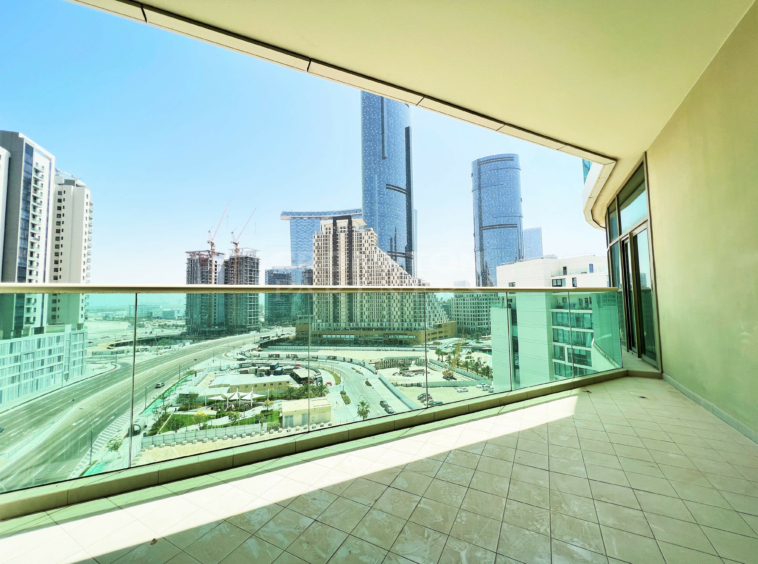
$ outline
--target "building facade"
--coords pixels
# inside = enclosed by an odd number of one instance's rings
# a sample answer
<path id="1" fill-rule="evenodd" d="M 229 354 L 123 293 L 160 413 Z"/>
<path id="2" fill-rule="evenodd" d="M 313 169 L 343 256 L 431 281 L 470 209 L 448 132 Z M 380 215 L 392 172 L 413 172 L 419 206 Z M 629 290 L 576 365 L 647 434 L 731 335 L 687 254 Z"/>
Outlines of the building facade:
<path id="1" fill-rule="evenodd" d="M 310 328 L 311 340 L 349 344 L 418 344 L 430 337 L 429 332 L 433 332 L 435 338 L 443 338 L 456 335 L 456 326 L 448 318 L 435 294 L 388 292 L 377 293 L 342 292 L 334 294 L 314 293 L 313 317 Z M 322 222 L 322 230 L 314 238 L 314 285 L 420 287 L 426 284 L 408 273 L 377 245 L 377 234 L 360 220 L 344 217 Z M 308 325 L 298 324 L 297 329 L 300 334 L 308 329 Z"/>
<path id="2" fill-rule="evenodd" d="M 361 91 L 362 189 L 363 220 L 376 233 L 378 247 L 388 255 L 411 275 L 416 275 L 415 260 L 417 254 L 413 181 L 412 176 L 412 135 L 410 110 L 407 104 Z"/>
<path id="3" fill-rule="evenodd" d="M 186 295 L 186 309 L 185 316 L 187 333 L 192 336 L 205 337 L 222 336 L 225 332 L 224 293 L 204 294 L 191 293 Z M 213 284 L 217 285 L 225 283 L 224 253 L 205 251 L 191 251 L 187 253 L 186 274 L 186 281 L 187 285 L 204 284 Z"/>
<path id="4" fill-rule="evenodd" d="M 522 217 L 522 208 L 519 155 L 513 154 L 499 154 L 475 160 L 472 164 L 472 191 L 473 197 L 476 280 L 476 286 L 497 286 L 497 268 L 500 264 L 522 260 L 524 256 Z"/>
<path id="5" fill-rule="evenodd" d="M 541 227 L 523 229 L 524 243 L 524 260 L 532 260 L 540 258 L 543 256 L 543 250 L 542 231 Z"/>
<path id="6" fill-rule="evenodd" d="M 266 293 L 265 298 L 265 322 L 271 325 L 281 325 L 295 323 L 301 316 L 309 316 L 312 312 L 312 295 L 304 293 Z M 265 285 L 313 285 L 313 268 L 305 265 L 287 267 L 276 267 L 265 271 Z"/>
<path id="7" fill-rule="evenodd" d="M 290 222 L 291 266 L 313 266 L 313 236 L 321 230 L 321 221 L 327 219 L 338 216 L 349 216 L 355 219 L 362 218 L 362 209 L 349 209 L 349 210 L 302 212 L 286 211 L 281 213 L 281 220 Z"/>
<path id="8" fill-rule="evenodd" d="M 51 282 L 89 283 L 90 274 L 92 247 L 93 203 L 90 190 L 80 179 L 58 173 L 55 178 L 55 182 L 51 214 L 54 232 L 50 260 Z"/>
<path id="9" fill-rule="evenodd" d="M 248 333 L 260 330 L 261 325 L 260 314 L 260 293 L 228 293 L 223 295 L 224 301 L 224 317 L 227 334 L 234 335 Z M 228 285 L 248 285 L 255 286 L 259 285 L 260 275 L 260 259 L 257 255 L 257 251 L 253 249 L 240 249 L 236 255 L 231 253 L 229 258 L 224 262 L 224 283 Z"/>
<path id="10" fill-rule="evenodd" d="M 609 287 L 609 275 L 606 256 L 602 255 L 585 255 L 561 259 L 547 257 L 501 265 L 497 267 L 498 287 L 524 287 L 528 288 L 539 287 L 550 288 L 573 287 Z"/>
<path id="11" fill-rule="evenodd" d="M 457 293 L 449 300 L 450 316 L 451 320 L 455 321 L 459 332 L 465 330 L 465 335 L 489 335 L 491 330 L 491 308 L 497 306 L 500 302 L 499 294 L 485 293 L 480 294 L 474 293 Z"/>

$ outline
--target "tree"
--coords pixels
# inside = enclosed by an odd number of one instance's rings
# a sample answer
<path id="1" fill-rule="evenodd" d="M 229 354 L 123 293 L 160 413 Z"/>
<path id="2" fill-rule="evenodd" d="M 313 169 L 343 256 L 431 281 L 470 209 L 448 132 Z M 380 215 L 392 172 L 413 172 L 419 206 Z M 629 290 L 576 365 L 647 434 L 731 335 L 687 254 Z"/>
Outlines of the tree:
<path id="1" fill-rule="evenodd" d="M 364 420 L 368 417 L 370 411 L 369 404 L 365 400 L 361 400 L 357 407 L 357 412 L 360 417 Z"/>
<path id="2" fill-rule="evenodd" d="M 240 418 L 241 416 L 242 415 L 238 412 L 230 412 L 228 415 L 230 421 L 232 425 L 235 425 Z"/>
<path id="3" fill-rule="evenodd" d="M 166 424 L 165 427 L 168 431 L 177 431 L 184 426 L 183 421 L 180 419 L 172 416 Z"/>
<path id="4" fill-rule="evenodd" d="M 209 418 L 210 417 L 202 413 L 196 413 L 193 419 L 194 419 L 195 424 L 196 424 L 201 428 L 208 420 Z"/>
<path id="5" fill-rule="evenodd" d="M 180 407 L 182 411 L 186 411 L 192 408 L 193 404 L 197 403 L 199 395 L 198 393 L 190 393 L 188 394 L 181 394 L 178 400 Z"/>

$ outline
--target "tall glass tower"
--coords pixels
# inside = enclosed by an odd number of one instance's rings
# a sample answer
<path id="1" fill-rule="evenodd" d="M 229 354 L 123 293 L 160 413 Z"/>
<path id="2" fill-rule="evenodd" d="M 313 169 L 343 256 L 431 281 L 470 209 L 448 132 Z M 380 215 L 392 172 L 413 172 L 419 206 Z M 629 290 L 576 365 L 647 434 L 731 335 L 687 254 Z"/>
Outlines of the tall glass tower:
<path id="1" fill-rule="evenodd" d="M 361 218 L 362 212 L 361 208 L 348 210 L 300 212 L 288 211 L 282 211 L 280 219 L 290 222 L 291 260 L 291 266 L 313 266 L 313 238 L 314 234 L 321 231 L 321 221 L 337 216 L 349 216 L 355 219 Z"/>
<path id="2" fill-rule="evenodd" d="M 414 258 L 416 254 L 415 227 L 415 214 L 413 199 L 410 110 L 406 104 L 362 91 L 361 97 L 362 151 L 362 199 L 363 219 L 378 235 L 378 247 L 386 253 L 411 275 L 416 275 Z"/>
<path id="3" fill-rule="evenodd" d="M 472 180 L 476 275 L 476 286 L 497 286 L 496 269 L 501 264 L 524 259 L 522 219 L 522 208 L 519 155 L 513 154 L 501 154 L 482 158 L 472 162 Z"/>

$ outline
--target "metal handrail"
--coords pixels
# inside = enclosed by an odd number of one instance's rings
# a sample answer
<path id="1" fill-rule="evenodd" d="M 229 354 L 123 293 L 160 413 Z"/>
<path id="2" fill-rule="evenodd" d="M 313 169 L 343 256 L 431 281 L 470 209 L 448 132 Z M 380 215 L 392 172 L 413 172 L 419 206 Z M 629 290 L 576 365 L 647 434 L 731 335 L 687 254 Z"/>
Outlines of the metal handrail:
<path id="1" fill-rule="evenodd" d="M 114 285 L 72 284 L 20 284 L 0 283 L 0 294 L 131 294 L 135 293 L 150 294 L 229 293 L 315 293 L 471 293 L 475 294 L 484 293 L 507 294 L 518 293 L 552 293 L 556 294 L 577 293 L 612 292 L 618 291 L 616 287 L 582 288 L 547 288 L 543 287 L 527 288 L 497 287 L 453 287 L 431 286 L 316 286 L 294 285 L 262 285 L 258 286 L 242 285 Z"/>

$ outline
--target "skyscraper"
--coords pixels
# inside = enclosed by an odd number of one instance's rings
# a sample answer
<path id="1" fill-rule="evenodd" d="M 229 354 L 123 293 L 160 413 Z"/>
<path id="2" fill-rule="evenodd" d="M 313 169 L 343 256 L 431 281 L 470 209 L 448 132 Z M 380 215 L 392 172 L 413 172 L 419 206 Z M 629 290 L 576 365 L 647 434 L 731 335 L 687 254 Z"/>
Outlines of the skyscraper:
<path id="1" fill-rule="evenodd" d="M 286 324 L 295 322 L 299 317 L 312 314 L 312 295 L 303 293 L 266 293 L 265 298 L 265 321 L 270 324 Z M 301 265 L 286 267 L 275 267 L 265 271 L 265 285 L 313 285 L 313 269 L 309 266 Z"/>
<path id="2" fill-rule="evenodd" d="M 313 267 L 313 235 L 321 231 L 321 220 L 337 216 L 349 216 L 355 219 L 362 217 L 362 209 L 351 209 L 349 210 L 301 212 L 287 211 L 282 212 L 279 219 L 290 222 L 291 258 L 291 266 L 304 266 Z"/>
<path id="3" fill-rule="evenodd" d="M 411 275 L 416 275 L 415 260 L 417 251 L 416 244 L 415 214 L 412 175 L 412 140 L 410 120 L 410 110 L 407 104 L 365 92 L 361 92 L 362 155 L 362 197 L 364 222 L 378 235 L 378 246 Z"/>
<path id="4" fill-rule="evenodd" d="M 541 227 L 536 227 L 523 230 L 524 244 L 524 260 L 532 260 L 540 258 L 543 256 L 542 233 Z"/>
<path id="5" fill-rule="evenodd" d="M 59 172 L 55 178 L 55 184 L 53 192 L 51 217 L 54 218 L 54 234 L 51 243 L 51 281 L 67 283 L 89 283 L 92 242 L 93 205 L 90 190 L 80 179 Z"/>
<path id="6" fill-rule="evenodd" d="M 189 293 L 186 298 L 186 311 L 185 315 L 187 331 L 191 336 L 219 336 L 223 334 L 225 321 L 224 308 L 224 295 L 219 293 Z M 224 253 L 213 253 L 209 251 L 187 251 L 186 280 L 187 285 L 204 284 L 216 284 L 225 284 Z"/>
<path id="7" fill-rule="evenodd" d="M 255 293 L 230 293 L 224 294 L 224 316 L 227 334 L 234 335 L 260 330 L 260 318 L 259 293 Z M 224 261 L 224 283 L 228 285 L 259 285 L 260 259 L 257 255 L 257 250 L 245 248 L 240 250 L 237 256 L 232 252 L 228 259 Z"/>
<path id="8" fill-rule="evenodd" d="M 472 162 L 472 180 L 475 250 L 476 286 L 497 286 L 496 269 L 498 265 L 523 259 L 524 255 L 522 220 L 522 209 L 519 156 L 515 154 L 499 154 L 478 159 Z"/>

